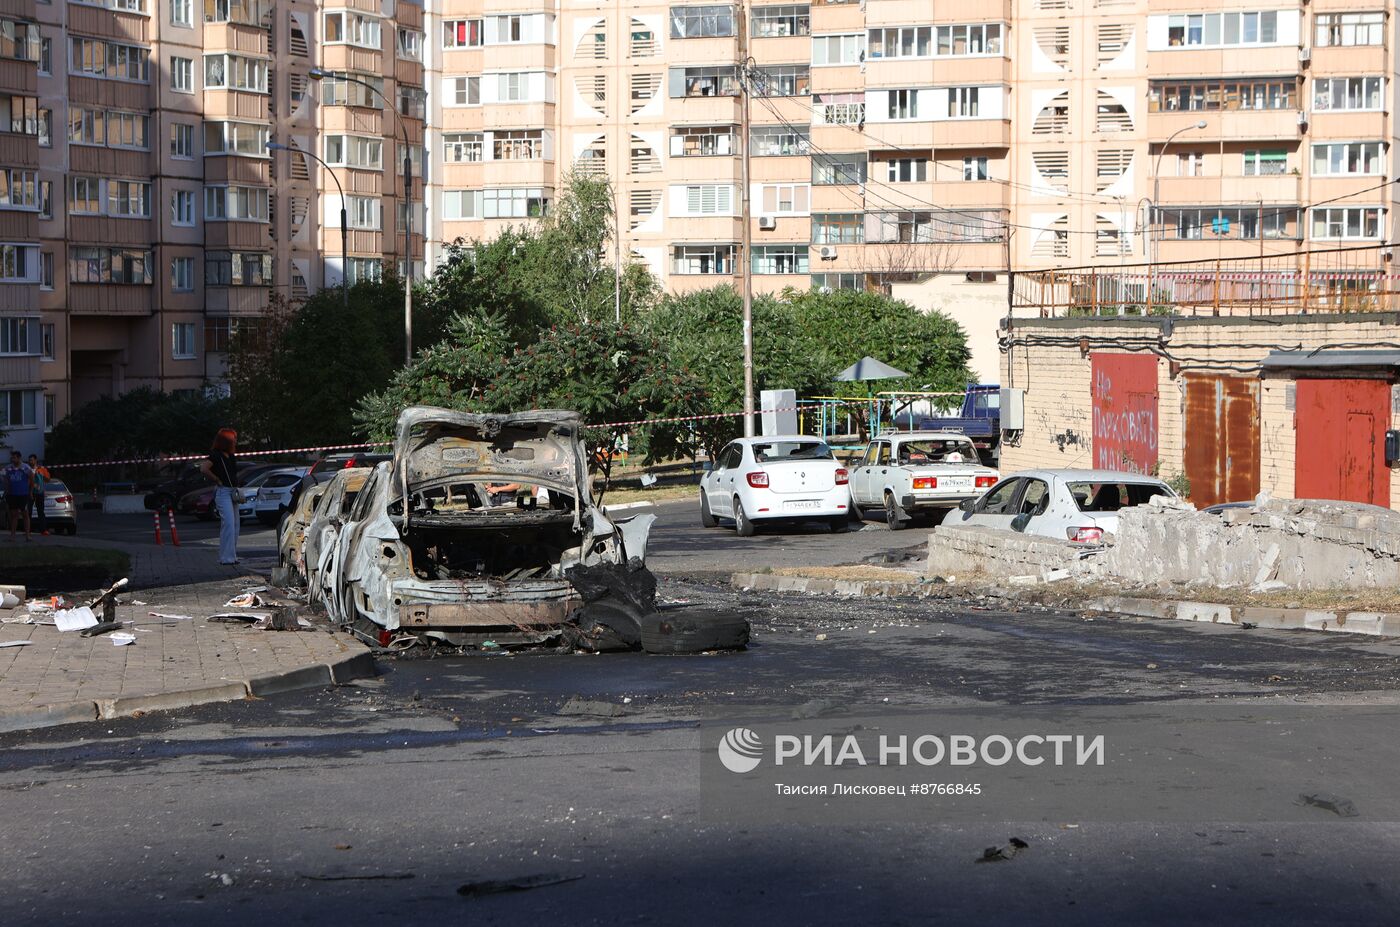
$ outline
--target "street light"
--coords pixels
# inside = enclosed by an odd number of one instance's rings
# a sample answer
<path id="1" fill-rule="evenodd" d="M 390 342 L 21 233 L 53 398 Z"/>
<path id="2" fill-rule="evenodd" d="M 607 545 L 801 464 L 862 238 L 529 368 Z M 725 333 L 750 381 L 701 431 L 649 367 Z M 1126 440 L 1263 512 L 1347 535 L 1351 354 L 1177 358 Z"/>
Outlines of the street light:
<path id="1" fill-rule="evenodd" d="M 341 284 L 343 309 L 348 316 L 348 273 L 347 242 L 347 218 L 346 201 L 341 183 L 331 167 L 318 155 L 297 147 L 269 141 L 266 148 L 271 151 L 297 152 L 315 159 L 335 182 L 340 197 L 341 261 Z"/>
<path id="2" fill-rule="evenodd" d="M 1183 126 L 1171 134 L 1161 147 L 1154 164 L 1153 178 L 1154 182 L 1151 206 L 1149 232 L 1152 248 L 1149 265 L 1148 283 L 1144 313 L 1151 314 L 1152 310 L 1159 237 L 1155 231 L 1157 227 L 1155 213 L 1160 207 L 1160 162 L 1168 147 L 1178 134 L 1193 129 L 1206 129 L 1207 123 L 1202 119 L 1191 125 Z"/>
<path id="3" fill-rule="evenodd" d="M 411 238 L 412 230 L 412 171 L 409 142 L 403 116 L 378 87 L 345 72 L 328 71 L 317 67 L 312 67 L 308 73 L 311 80 L 319 80 L 326 78 L 354 83 L 369 89 L 383 102 L 385 108 L 394 115 L 403 141 L 404 159 L 405 243 L 405 297 L 404 320 L 405 344 L 405 363 L 410 364 L 413 358 L 412 337 L 412 288 L 413 276 Z"/>

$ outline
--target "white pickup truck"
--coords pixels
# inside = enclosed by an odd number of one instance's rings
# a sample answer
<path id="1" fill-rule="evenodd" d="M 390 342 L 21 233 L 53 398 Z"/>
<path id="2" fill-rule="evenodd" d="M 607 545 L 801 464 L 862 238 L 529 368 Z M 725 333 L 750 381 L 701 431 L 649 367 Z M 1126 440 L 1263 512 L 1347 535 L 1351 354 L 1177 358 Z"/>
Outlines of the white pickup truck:
<path id="1" fill-rule="evenodd" d="M 860 460 L 851 469 L 849 480 L 853 514 L 861 516 L 868 510 L 882 508 L 888 525 L 892 531 L 903 528 L 914 516 L 954 509 L 964 500 L 976 498 L 999 479 L 998 471 L 981 465 L 974 443 L 962 433 L 947 431 L 908 431 L 882 434 L 870 442 Z"/>

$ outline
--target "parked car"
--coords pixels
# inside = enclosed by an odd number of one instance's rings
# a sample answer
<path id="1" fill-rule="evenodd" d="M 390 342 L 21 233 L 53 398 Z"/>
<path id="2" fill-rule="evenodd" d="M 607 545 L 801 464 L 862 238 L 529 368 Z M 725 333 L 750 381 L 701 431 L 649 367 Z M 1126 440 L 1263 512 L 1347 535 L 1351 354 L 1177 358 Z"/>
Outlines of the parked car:
<path id="1" fill-rule="evenodd" d="M 182 466 L 175 476 L 158 483 L 143 499 L 144 508 L 164 510 L 170 508 L 183 512 L 182 504 L 189 495 L 205 489 L 212 489 L 214 485 L 202 471 L 198 462 Z M 243 484 L 260 472 L 287 466 L 282 464 L 251 460 L 244 460 L 235 462 L 235 469 L 239 482 Z M 209 498 L 212 504 L 212 491 Z"/>
<path id="2" fill-rule="evenodd" d="M 70 489 L 61 481 L 50 478 L 44 485 L 44 510 L 49 529 L 55 533 L 71 535 L 77 535 L 77 505 Z"/>
<path id="3" fill-rule="evenodd" d="M 306 468 L 295 467 L 276 470 L 266 474 L 254 497 L 253 507 L 255 516 L 260 523 L 271 526 L 279 523 L 283 513 L 291 507 L 294 491 L 306 473 Z"/>
<path id="4" fill-rule="evenodd" d="M 239 469 L 240 488 L 245 490 L 245 501 L 237 506 L 239 518 L 243 520 L 254 517 L 254 501 L 257 490 L 270 473 L 286 465 L 252 465 Z M 214 502 L 214 496 L 218 485 L 209 483 L 203 487 L 193 490 L 182 497 L 176 507 L 178 513 L 193 516 L 205 522 L 219 517 Z"/>
<path id="5" fill-rule="evenodd" d="M 308 494 L 318 499 L 310 506 L 305 526 L 300 529 L 301 541 L 295 540 L 297 531 L 290 520 L 283 536 L 283 542 L 295 550 L 289 560 L 299 572 L 301 581 L 305 582 L 312 564 L 319 564 L 333 547 L 340 531 L 351 511 L 355 500 L 367 481 L 371 472 L 371 468 L 349 468 L 339 470 L 322 486 L 317 486 Z M 319 590 L 313 590 L 313 600 L 320 601 Z"/>
<path id="6" fill-rule="evenodd" d="M 540 641 L 555 633 L 581 604 L 579 595 L 566 575 L 572 568 L 608 564 L 624 567 L 644 559 L 652 514 L 614 521 L 593 504 L 578 414 L 564 411 L 536 411 L 499 415 L 476 415 L 429 407 L 411 407 L 399 415 L 392 461 L 376 465 L 350 509 L 330 551 L 310 567 L 309 587 L 325 590 L 324 604 L 331 619 L 380 644 L 405 634 L 455 645 Z M 520 488 L 493 494 L 488 485 L 515 484 Z"/>
<path id="7" fill-rule="evenodd" d="M 962 503 L 958 517 L 950 516 L 945 523 L 1005 529 L 1079 543 L 1100 543 L 1105 535 L 1116 532 L 1119 510 L 1147 503 L 1154 495 L 1177 499 L 1177 494 L 1165 483 L 1153 477 L 1121 470 L 1027 470 L 1001 480 L 979 498 Z"/>
<path id="8" fill-rule="evenodd" d="M 357 451 L 325 454 L 311 465 L 299 485 L 295 488 L 288 509 L 294 508 L 301 494 L 315 484 L 325 482 L 339 469 L 358 468 L 371 469 L 378 464 L 392 460 L 391 454 Z"/>
<path id="9" fill-rule="evenodd" d="M 278 560 L 271 577 L 275 584 L 284 586 L 305 585 L 306 574 L 303 550 L 306 530 L 310 523 L 314 510 L 331 479 L 327 479 L 313 486 L 311 490 L 302 492 L 280 525 L 278 531 Z"/>
<path id="10" fill-rule="evenodd" d="M 973 499 L 998 480 L 998 471 L 981 465 L 976 447 L 965 434 L 947 431 L 913 431 L 883 434 L 871 441 L 850 476 L 851 513 L 860 519 L 868 509 L 881 509 L 891 530 L 901 529 L 914 517 L 925 515 L 941 516 L 967 499 Z"/>
<path id="11" fill-rule="evenodd" d="M 823 440 L 796 435 L 735 439 L 716 456 L 713 467 L 701 480 L 700 520 L 703 527 L 716 527 L 720 518 L 732 519 L 740 536 L 753 536 L 759 523 L 792 523 L 811 520 L 825 520 L 835 530 L 844 530 L 851 513 L 848 473 Z"/>

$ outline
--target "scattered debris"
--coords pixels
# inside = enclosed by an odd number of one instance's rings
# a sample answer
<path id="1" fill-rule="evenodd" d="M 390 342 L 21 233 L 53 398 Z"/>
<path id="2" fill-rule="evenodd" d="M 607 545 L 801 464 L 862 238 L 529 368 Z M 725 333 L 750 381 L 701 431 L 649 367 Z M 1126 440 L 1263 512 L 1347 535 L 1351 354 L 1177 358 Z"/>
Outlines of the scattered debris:
<path id="1" fill-rule="evenodd" d="M 375 873 L 359 875 L 318 875 L 298 874 L 298 877 L 307 880 L 328 882 L 341 881 L 405 880 L 414 879 L 416 874 L 409 872 L 401 873 Z"/>
<path id="2" fill-rule="evenodd" d="M 12 609 L 18 607 L 21 600 L 13 594 L 0 592 L 0 608 L 7 609 Z"/>
<path id="3" fill-rule="evenodd" d="M 263 616 L 253 623 L 252 627 L 258 630 L 297 631 L 313 627 L 311 622 L 299 616 L 295 607 L 289 607 L 276 608 L 271 614 Z"/>
<path id="4" fill-rule="evenodd" d="M 656 578 L 637 557 L 625 563 L 608 562 L 571 567 L 565 574 L 570 584 L 579 592 L 585 604 L 571 616 L 577 630 L 571 637 L 579 648 L 595 651 L 634 649 L 641 645 L 641 619 L 656 611 Z"/>
<path id="5" fill-rule="evenodd" d="M 551 873 L 545 873 L 502 880 L 484 880 L 466 883 L 457 888 L 457 893 L 464 897 L 475 897 L 496 894 L 523 891 L 572 882 L 583 878 L 582 874 L 570 875 Z"/>
<path id="6" fill-rule="evenodd" d="M 251 590 L 232 597 L 224 603 L 224 607 L 250 608 L 257 607 L 262 607 L 264 603 L 261 597 Z"/>
<path id="7" fill-rule="evenodd" d="M 573 696 L 560 707 L 556 713 L 560 715 L 577 716 L 619 717 L 626 714 L 626 709 L 619 705 L 599 700 L 584 699 L 578 696 Z"/>
<path id="8" fill-rule="evenodd" d="M 1012 836 L 1006 846 L 993 846 L 985 848 L 981 857 L 975 861 L 981 863 L 998 862 L 1012 859 L 1020 852 L 1029 848 L 1029 844 L 1022 839 Z"/>
<path id="9" fill-rule="evenodd" d="M 34 642 L 30 640 L 17 639 L 8 641 L 0 642 L 0 648 L 17 647 L 33 644 Z"/>
<path id="10" fill-rule="evenodd" d="M 116 613 L 118 591 L 126 587 L 128 579 L 122 578 L 96 596 L 85 606 L 91 615 L 93 609 L 101 608 L 102 618 L 100 622 L 84 627 L 81 631 L 82 636 L 89 637 L 120 629 L 123 626 Z"/>
<path id="11" fill-rule="evenodd" d="M 148 616 L 161 619 L 172 620 L 193 620 L 193 616 L 180 614 L 151 611 L 153 612 L 148 612 Z"/>
<path id="12" fill-rule="evenodd" d="M 116 632 L 111 634 L 110 639 L 115 646 L 124 646 L 133 644 L 137 641 L 135 635 L 127 632 Z"/>
<path id="13" fill-rule="evenodd" d="M 1355 817 L 1359 814 L 1352 801 L 1337 795 L 1325 792 L 1303 793 L 1299 797 L 1300 804 L 1319 808 L 1333 813 L 1340 817 Z"/>
<path id="14" fill-rule="evenodd" d="M 1157 669 L 1159 664 L 1155 663 L 1150 663 L 1146 664 L 1146 669 Z"/>
<path id="15" fill-rule="evenodd" d="M 92 609 L 86 606 L 81 606 L 74 609 L 63 609 L 54 612 L 55 625 L 60 632 L 71 631 L 79 631 L 97 626 L 99 622 Z"/>
<path id="16" fill-rule="evenodd" d="M 22 601 L 27 598 L 27 588 L 22 585 L 0 585 L 0 596 L 7 595 L 12 595 L 17 599 Z"/>
<path id="17" fill-rule="evenodd" d="M 815 640 L 820 641 L 824 641 L 828 639 L 828 635 L 824 633 L 820 633 L 815 636 Z"/>
<path id="18" fill-rule="evenodd" d="M 1267 681 L 1273 683 L 1279 683 L 1287 681 L 1287 677 L 1277 674 L 1272 674 L 1267 677 Z"/>

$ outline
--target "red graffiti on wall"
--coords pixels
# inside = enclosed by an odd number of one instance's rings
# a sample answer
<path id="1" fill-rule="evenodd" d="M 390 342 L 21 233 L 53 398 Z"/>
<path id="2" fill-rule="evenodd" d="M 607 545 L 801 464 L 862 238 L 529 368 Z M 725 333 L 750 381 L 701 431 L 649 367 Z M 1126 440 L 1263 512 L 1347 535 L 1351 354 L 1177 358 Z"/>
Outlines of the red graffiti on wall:
<path id="1" fill-rule="evenodd" d="M 1092 444 L 1094 464 L 1096 468 L 1151 473 L 1158 463 L 1158 419 L 1157 358 L 1151 355 L 1094 353 L 1091 358 L 1092 372 Z"/>

